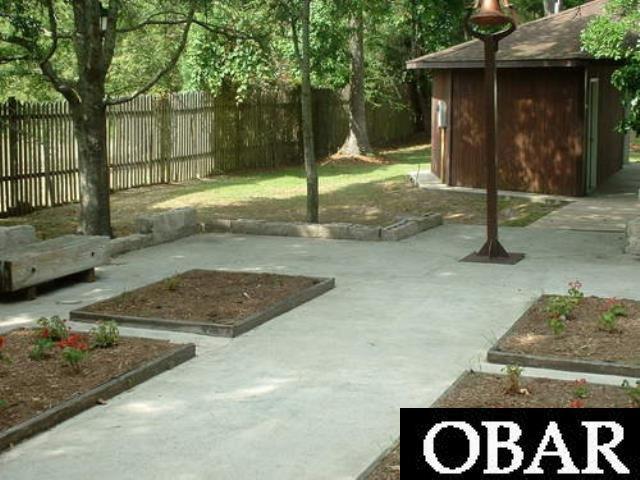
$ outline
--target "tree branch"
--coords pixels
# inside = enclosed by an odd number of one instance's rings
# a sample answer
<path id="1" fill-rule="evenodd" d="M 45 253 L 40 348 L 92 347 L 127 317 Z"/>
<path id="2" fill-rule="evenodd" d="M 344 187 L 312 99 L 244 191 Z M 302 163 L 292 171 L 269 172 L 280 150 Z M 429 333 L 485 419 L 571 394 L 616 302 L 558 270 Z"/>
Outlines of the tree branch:
<path id="1" fill-rule="evenodd" d="M 156 83 L 172 69 L 174 68 L 186 47 L 190 30 L 195 16 L 195 7 L 192 6 L 187 17 L 187 21 L 185 25 L 180 43 L 173 56 L 166 66 L 159 71 L 157 73 L 151 80 L 133 94 L 129 96 L 116 99 L 106 99 L 106 105 L 117 105 L 126 103 L 149 91 Z"/>

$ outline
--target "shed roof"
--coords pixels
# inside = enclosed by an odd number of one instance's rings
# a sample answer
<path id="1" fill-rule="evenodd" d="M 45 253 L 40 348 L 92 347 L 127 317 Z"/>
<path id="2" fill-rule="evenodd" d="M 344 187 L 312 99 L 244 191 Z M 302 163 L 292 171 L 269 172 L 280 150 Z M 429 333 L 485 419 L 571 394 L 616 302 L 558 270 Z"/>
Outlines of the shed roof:
<path id="1" fill-rule="evenodd" d="M 501 41 L 497 59 L 498 67 L 543 66 L 571 66 L 581 64 L 594 58 L 581 49 L 581 34 L 590 20 L 603 13 L 607 0 L 593 0 L 580 6 L 549 16 L 520 25 L 512 35 Z M 483 44 L 478 40 L 473 40 L 447 49 L 408 61 L 407 69 L 478 68 L 484 63 Z"/>

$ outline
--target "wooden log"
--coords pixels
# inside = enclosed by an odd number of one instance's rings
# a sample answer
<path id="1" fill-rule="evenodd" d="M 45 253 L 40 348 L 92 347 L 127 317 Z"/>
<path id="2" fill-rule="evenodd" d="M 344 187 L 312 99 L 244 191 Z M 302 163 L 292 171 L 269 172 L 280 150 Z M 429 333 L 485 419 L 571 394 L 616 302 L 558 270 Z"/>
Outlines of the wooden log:
<path id="1" fill-rule="evenodd" d="M 70 235 L 28 245 L 2 253 L 0 257 L 0 292 L 5 293 L 17 291 L 67 276 L 91 270 L 108 262 L 108 249 L 109 239 L 105 237 Z"/>

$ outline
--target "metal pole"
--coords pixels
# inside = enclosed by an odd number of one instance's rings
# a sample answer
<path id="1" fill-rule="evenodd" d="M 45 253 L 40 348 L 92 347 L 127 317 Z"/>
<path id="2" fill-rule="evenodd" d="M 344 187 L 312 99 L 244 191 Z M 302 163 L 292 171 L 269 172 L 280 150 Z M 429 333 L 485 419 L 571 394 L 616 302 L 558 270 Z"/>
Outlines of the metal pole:
<path id="1" fill-rule="evenodd" d="M 498 171 L 497 164 L 497 104 L 496 100 L 497 80 L 497 72 L 496 59 L 499 41 L 507 36 L 515 30 L 515 24 L 512 19 L 509 28 L 501 32 L 495 33 L 483 33 L 470 29 L 470 34 L 483 41 L 485 53 L 484 91 L 485 101 L 485 140 L 486 184 L 486 199 L 487 217 L 486 221 L 487 239 L 482 248 L 477 252 L 465 257 L 462 261 L 471 262 L 494 263 L 515 264 L 524 258 L 524 254 L 514 253 L 508 253 L 504 247 L 500 244 L 498 236 L 498 202 L 497 175 Z"/>
<path id="2" fill-rule="evenodd" d="M 510 256 L 498 241 L 498 206 L 497 183 L 497 166 L 496 143 L 497 121 L 496 91 L 497 87 L 496 80 L 496 55 L 498 47 L 498 40 L 492 36 L 484 37 L 485 57 L 485 75 L 484 84 L 485 106 L 485 150 L 486 172 L 486 183 L 487 193 L 486 197 L 487 215 L 487 241 L 478 254 L 492 258 L 503 257 Z"/>

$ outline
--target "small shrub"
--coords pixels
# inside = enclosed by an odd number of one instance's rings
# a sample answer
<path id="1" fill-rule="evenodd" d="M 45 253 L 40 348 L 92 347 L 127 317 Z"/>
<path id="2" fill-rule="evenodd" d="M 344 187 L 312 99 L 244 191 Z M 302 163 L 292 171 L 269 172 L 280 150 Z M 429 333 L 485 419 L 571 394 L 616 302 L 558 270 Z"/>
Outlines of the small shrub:
<path id="1" fill-rule="evenodd" d="M 602 313 L 599 319 L 599 328 L 607 332 L 612 333 L 618 332 L 617 324 L 620 317 L 626 317 L 628 313 L 625 307 L 615 299 L 609 299 L 606 304 L 606 311 Z"/>
<path id="2" fill-rule="evenodd" d="M 7 406 L 7 402 L 4 400 L 0 399 L 0 409 L 6 408 Z"/>
<path id="3" fill-rule="evenodd" d="M 582 291 L 583 284 L 578 280 L 576 280 L 572 282 L 569 282 L 569 286 L 568 293 L 569 297 L 575 299 L 580 300 L 584 298 L 584 294 Z"/>
<path id="4" fill-rule="evenodd" d="M 622 388 L 624 392 L 628 397 L 636 408 L 640 408 L 640 381 L 637 381 L 635 386 L 631 386 L 629 382 L 626 379 L 622 384 Z"/>
<path id="5" fill-rule="evenodd" d="M 39 327 L 38 332 L 38 337 L 52 340 L 50 341 L 57 342 L 66 339 L 69 335 L 70 330 L 66 321 L 57 316 L 54 316 L 50 318 L 43 317 L 39 319 L 37 323 Z"/>
<path id="6" fill-rule="evenodd" d="M 566 296 L 554 296 L 549 299 L 545 310 L 552 315 L 548 318 L 548 324 L 554 335 L 559 335 L 565 332 L 566 328 L 566 322 L 570 317 L 575 309 L 584 297 L 582 290 L 582 284 L 577 280 L 569 283 L 569 288 Z"/>
<path id="7" fill-rule="evenodd" d="M 35 361 L 40 361 L 50 356 L 55 343 L 48 338 L 37 338 L 32 349 L 29 354 L 29 358 Z"/>
<path id="8" fill-rule="evenodd" d="M 164 285 L 166 289 L 170 291 L 175 291 L 179 289 L 182 283 L 182 280 L 177 276 L 173 276 L 175 277 L 171 277 L 164 280 Z"/>
<path id="9" fill-rule="evenodd" d="M 585 399 L 589 397 L 590 393 L 588 385 L 586 379 L 580 379 L 575 382 L 574 396 L 579 399 Z"/>
<path id="10" fill-rule="evenodd" d="M 524 369 L 517 365 L 508 365 L 503 370 L 507 375 L 508 384 L 507 387 L 507 393 L 512 394 L 520 394 L 525 390 L 521 388 L 520 380 Z"/>
<path id="11" fill-rule="evenodd" d="M 88 354 L 87 350 L 82 350 L 70 347 L 65 347 L 62 351 L 62 357 L 69 366 L 78 374 L 81 370 L 81 364 L 86 358 Z"/>
<path id="12" fill-rule="evenodd" d="M 62 357 L 67 364 L 77 373 L 79 373 L 81 368 L 81 363 L 85 360 L 88 355 L 89 347 L 84 338 L 80 334 L 75 334 L 57 343 L 58 347 L 62 349 Z"/>
<path id="13" fill-rule="evenodd" d="M 552 332 L 556 336 L 560 335 L 566 331 L 566 322 L 564 317 L 550 317 L 548 320 L 548 325 Z"/>
<path id="14" fill-rule="evenodd" d="M 91 330 L 92 340 L 92 348 L 109 348 L 116 345 L 120 336 L 118 327 L 116 321 L 109 321 L 107 322 L 100 322 L 97 327 L 96 327 Z"/>

